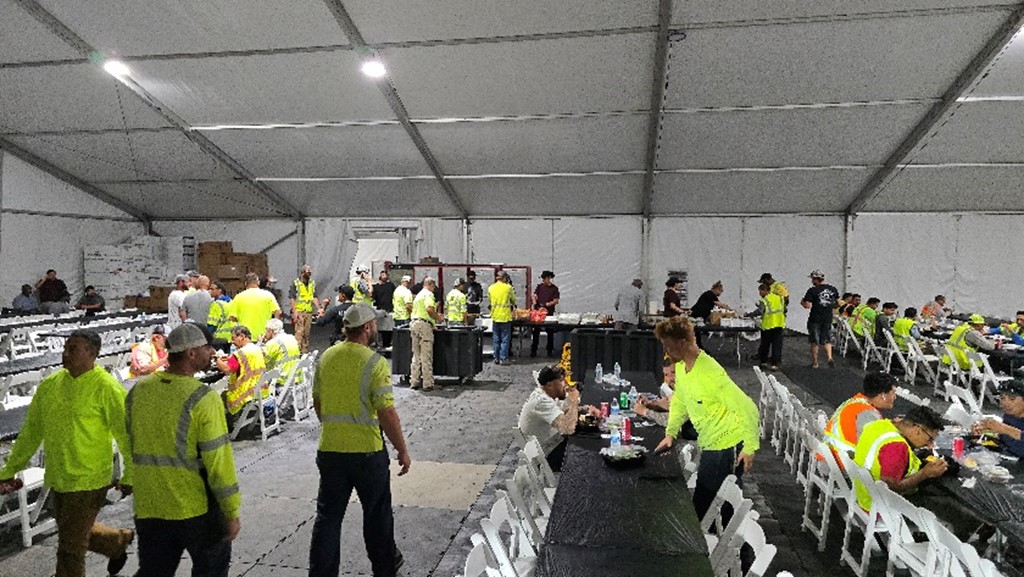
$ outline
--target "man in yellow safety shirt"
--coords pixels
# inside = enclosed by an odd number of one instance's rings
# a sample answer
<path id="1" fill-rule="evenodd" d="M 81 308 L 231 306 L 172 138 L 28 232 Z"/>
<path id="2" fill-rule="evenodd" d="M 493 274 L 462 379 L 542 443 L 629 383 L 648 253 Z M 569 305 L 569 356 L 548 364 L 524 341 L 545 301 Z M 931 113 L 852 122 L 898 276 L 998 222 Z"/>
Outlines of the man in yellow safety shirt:
<path id="1" fill-rule="evenodd" d="M 308 342 L 314 309 L 321 315 L 322 310 L 316 297 L 316 284 L 312 277 L 312 268 L 307 264 L 300 269 L 299 277 L 294 280 L 289 292 L 289 298 L 291 305 L 291 313 L 295 336 L 300 348 L 301 353 L 306 353 L 308 349 Z"/>
<path id="2" fill-rule="evenodd" d="M 232 340 L 235 350 L 231 355 L 217 358 L 216 363 L 219 370 L 230 377 L 228 387 L 224 394 L 224 399 L 227 412 L 227 418 L 229 429 L 233 428 L 241 410 L 247 403 L 255 398 L 257 385 L 262 375 L 265 371 L 265 360 L 262 350 L 252 340 L 251 334 L 246 326 L 240 325 L 232 328 Z"/>
<path id="3" fill-rule="evenodd" d="M 410 275 L 404 275 L 401 279 L 400 285 L 396 287 L 393 296 L 393 312 L 396 328 L 403 327 L 409 324 L 411 319 L 411 314 L 414 296 L 409 288 L 412 280 Z"/>
<path id="4" fill-rule="evenodd" d="M 513 310 L 516 305 L 516 295 L 511 283 L 511 278 L 507 271 L 501 271 L 496 274 L 495 282 L 488 289 L 488 298 L 491 312 L 492 326 L 492 343 L 494 364 L 508 364 L 513 314 Z"/>
<path id="5" fill-rule="evenodd" d="M 430 276 L 424 278 L 422 290 L 415 297 L 411 314 L 412 320 L 410 326 L 412 345 L 412 364 L 410 372 L 410 388 L 417 389 L 422 387 L 425 392 L 433 389 L 435 385 L 433 370 L 433 352 L 435 323 L 443 319 L 441 315 L 437 310 L 436 301 L 433 292 L 436 287 L 436 281 Z"/>
<path id="6" fill-rule="evenodd" d="M 123 452 L 124 470 L 118 486 L 124 494 L 131 494 L 134 467 L 131 455 L 126 453 L 130 445 L 125 425 L 125 389 L 105 370 L 94 363 L 101 349 L 101 339 L 96 332 L 78 329 L 66 340 L 62 357 L 63 368 L 42 380 L 28 407 L 24 422 L 4 466 L 0 471 L 0 493 L 9 493 L 17 488 L 13 483 L 14 475 L 24 470 L 42 443 L 46 459 L 44 482 L 54 492 L 53 513 L 58 529 L 56 577 L 85 577 L 86 551 L 93 551 L 108 557 L 108 572 L 113 575 L 122 569 L 127 559 L 126 548 L 134 537 L 134 532 L 126 529 L 116 529 L 94 522 L 104 503 L 113 478 L 113 440 Z"/>
<path id="7" fill-rule="evenodd" d="M 259 288 L 260 279 L 256 273 L 247 273 L 245 277 L 246 289 L 240 292 L 228 305 L 229 318 L 247 327 L 251 335 L 262 335 L 265 329 L 266 322 L 271 318 L 280 318 L 281 314 L 280 306 L 273 294 L 266 290 Z"/>
<path id="8" fill-rule="evenodd" d="M 901 418 L 877 420 L 865 426 L 856 445 L 854 462 L 870 471 L 872 478 L 884 481 L 895 493 L 906 494 L 913 491 L 924 480 L 941 476 L 948 469 L 945 459 L 936 459 L 923 465 L 913 451 L 917 449 L 930 446 L 943 427 L 941 416 L 927 406 L 915 406 Z M 866 511 L 870 510 L 872 502 L 868 489 L 855 479 L 854 484 L 858 504 Z"/>
<path id="9" fill-rule="evenodd" d="M 758 355 L 762 368 L 769 368 L 773 370 L 778 370 L 782 359 L 783 338 L 786 324 L 785 313 L 785 304 L 780 296 L 771 292 L 771 287 L 766 283 L 760 283 L 759 289 L 760 300 L 755 311 L 751 312 L 747 316 L 761 317 L 761 337 Z"/>
<path id="10" fill-rule="evenodd" d="M 271 319 L 267 324 L 266 330 L 261 340 L 266 370 L 280 369 L 281 373 L 278 384 L 284 384 L 302 355 L 296 338 L 292 335 L 285 332 L 283 328 L 283 322 L 279 319 Z M 301 373 L 295 377 L 298 384 L 302 382 Z"/>
<path id="11" fill-rule="evenodd" d="M 466 310 L 467 296 L 465 292 L 466 281 L 460 277 L 455 280 L 455 285 L 452 289 L 446 296 L 445 309 L 446 318 L 449 325 L 462 325 L 466 324 Z"/>
<path id="12" fill-rule="evenodd" d="M 920 330 L 917 326 L 917 309 L 913 307 L 907 307 L 904 312 L 904 316 L 894 321 L 893 326 L 893 332 L 894 340 L 901 351 L 907 352 L 908 348 L 907 339 L 914 339 L 916 340 L 921 338 Z"/>
<path id="13" fill-rule="evenodd" d="M 866 334 L 874 338 L 875 330 L 875 321 L 881 301 L 876 297 L 870 297 L 865 304 L 859 305 L 855 308 L 851 314 L 851 328 L 858 337 L 864 338 Z"/>
<path id="14" fill-rule="evenodd" d="M 952 349 L 957 363 L 961 369 L 966 370 L 970 369 L 970 361 L 967 356 L 966 351 L 976 352 L 980 350 L 987 352 L 994 350 L 995 344 L 984 337 L 988 331 L 984 317 L 978 314 L 971 314 L 967 322 L 956 327 L 947 341 L 947 345 Z M 952 362 L 948 354 L 943 354 L 942 363 L 948 365 Z"/>
<path id="15" fill-rule="evenodd" d="M 173 577 L 184 551 L 189 551 L 194 575 L 226 576 L 231 560 L 231 543 L 240 531 L 239 515 L 241 500 L 221 395 L 192 377 L 195 373 L 209 368 L 214 353 L 209 335 L 197 325 L 184 323 L 168 335 L 169 365 L 166 371 L 144 378 L 134 386 L 127 399 L 128 428 L 137 469 L 134 508 L 139 540 L 139 577 Z"/>
<path id="16" fill-rule="evenodd" d="M 373 575 L 377 577 L 394 577 L 404 561 L 395 543 L 388 456 L 381 436 L 386 436 L 396 451 L 401 476 L 409 471 L 411 461 L 394 401 L 388 360 L 373 351 L 368 345 L 376 342 L 376 313 L 369 305 L 357 304 L 346 310 L 343 321 L 347 339 L 325 351 L 316 369 L 312 392 L 314 409 L 322 425 L 316 461 L 320 476 L 317 508 L 310 547 L 310 577 L 337 577 L 340 569 L 342 524 L 352 490 L 356 492 L 363 511 L 363 536 Z"/>
<path id="17" fill-rule="evenodd" d="M 675 362 L 676 386 L 669 407 L 669 416 L 664 439 L 659 444 L 656 451 L 670 449 L 682 430 L 684 422 L 689 419 L 697 433 L 697 443 L 702 452 L 693 499 L 698 518 L 702 518 L 712 503 L 722 483 L 729 474 L 736 474 L 738 483 L 742 488 L 742 475 L 752 467 L 755 452 L 760 447 L 758 406 L 730 378 L 722 366 L 697 345 L 694 327 L 687 317 L 677 316 L 657 324 L 654 334 L 662 344 L 666 355 Z"/>
<path id="18" fill-rule="evenodd" d="M 370 272 L 370 268 L 365 265 L 360 265 L 356 267 L 356 277 L 351 278 L 349 285 L 354 289 L 354 294 L 352 302 L 357 304 L 360 303 L 371 305 L 373 301 L 372 294 L 373 286 L 371 282 Z"/>

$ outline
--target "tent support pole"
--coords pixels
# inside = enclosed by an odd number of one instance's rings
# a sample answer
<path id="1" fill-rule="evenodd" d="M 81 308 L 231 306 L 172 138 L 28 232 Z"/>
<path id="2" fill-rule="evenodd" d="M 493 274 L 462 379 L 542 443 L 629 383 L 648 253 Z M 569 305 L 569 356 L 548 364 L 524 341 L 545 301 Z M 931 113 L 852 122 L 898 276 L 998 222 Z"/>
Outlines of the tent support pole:
<path id="1" fill-rule="evenodd" d="M 662 111 L 667 79 L 670 25 L 673 9 L 673 0 L 659 0 L 659 18 L 653 67 L 650 107 L 645 148 L 645 167 L 642 191 L 642 216 L 649 219 L 653 200 L 655 173 L 662 117 Z"/>
<path id="2" fill-rule="evenodd" d="M 306 219 L 302 219 L 297 222 L 298 243 L 297 250 L 297 259 L 300 267 L 306 264 Z"/>

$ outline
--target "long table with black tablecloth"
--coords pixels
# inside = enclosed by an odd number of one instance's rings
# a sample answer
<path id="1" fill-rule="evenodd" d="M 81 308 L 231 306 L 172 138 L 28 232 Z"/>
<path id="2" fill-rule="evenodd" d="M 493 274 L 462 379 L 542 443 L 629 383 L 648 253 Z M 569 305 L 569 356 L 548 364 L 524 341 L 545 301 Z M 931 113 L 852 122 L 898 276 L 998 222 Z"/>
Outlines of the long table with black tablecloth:
<path id="1" fill-rule="evenodd" d="M 609 443 L 597 434 L 577 434 L 570 437 L 538 564 L 538 575 L 542 577 L 620 577 L 624 575 L 642 575 L 649 577 L 713 576 L 704 538 L 677 458 L 654 456 L 653 449 L 663 437 L 664 429 L 655 425 L 633 427 L 633 435 L 643 437 L 641 443 L 650 450 L 643 468 L 618 470 L 607 467 L 598 451 Z M 582 402 L 597 405 L 619 394 L 621 389 L 595 384 L 591 373 L 581 387 Z M 649 373 L 622 373 L 639 391 L 655 393 L 659 385 Z"/>
<path id="2" fill-rule="evenodd" d="M 58 351 L 44 353 L 39 355 L 8 360 L 0 362 L 0 377 L 5 377 L 24 372 L 59 366 L 62 364 L 62 352 Z M 115 346 L 104 346 L 99 355 L 101 357 L 119 354 L 126 352 L 130 350 L 130 346 L 126 344 Z"/>

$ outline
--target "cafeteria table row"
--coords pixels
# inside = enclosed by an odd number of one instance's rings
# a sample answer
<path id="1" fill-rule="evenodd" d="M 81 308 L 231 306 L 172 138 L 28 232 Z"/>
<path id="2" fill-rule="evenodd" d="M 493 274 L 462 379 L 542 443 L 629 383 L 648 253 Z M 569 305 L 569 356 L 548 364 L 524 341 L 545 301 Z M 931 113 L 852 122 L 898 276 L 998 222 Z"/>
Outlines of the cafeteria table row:
<path id="1" fill-rule="evenodd" d="M 30 320 L 20 321 L 14 320 L 0 325 L 0 333 L 8 333 L 18 329 L 63 324 L 81 324 L 94 323 L 102 320 L 138 317 L 147 314 L 135 309 L 125 309 L 116 311 L 103 311 L 91 316 L 72 314 L 57 316 L 46 315 L 42 316 L 36 315 Z"/>
<path id="2" fill-rule="evenodd" d="M 620 577 L 624 575 L 642 575 L 646 577 L 713 576 L 705 541 L 679 461 L 674 455 L 654 456 L 653 450 L 664 435 L 664 429 L 654 424 L 643 424 L 634 419 L 633 435 L 649 452 L 642 467 L 623 470 L 608 468 L 598 451 L 609 443 L 597 433 L 577 433 L 569 439 L 538 564 L 538 575 L 542 577 Z M 606 384 L 598 386 L 590 372 L 581 386 L 581 403 L 598 406 L 618 396 L 623 389 Z M 622 373 L 640 392 L 657 393 L 659 385 L 651 373 Z"/>
<path id="3" fill-rule="evenodd" d="M 167 319 L 166 315 L 154 315 L 150 316 L 141 316 L 133 319 L 110 323 L 100 324 L 90 324 L 79 326 L 56 329 L 39 334 L 40 336 L 50 338 L 69 338 L 75 331 L 83 329 L 94 331 L 98 333 L 104 333 L 118 331 L 127 329 L 132 330 L 138 328 L 148 327 L 165 324 Z"/>

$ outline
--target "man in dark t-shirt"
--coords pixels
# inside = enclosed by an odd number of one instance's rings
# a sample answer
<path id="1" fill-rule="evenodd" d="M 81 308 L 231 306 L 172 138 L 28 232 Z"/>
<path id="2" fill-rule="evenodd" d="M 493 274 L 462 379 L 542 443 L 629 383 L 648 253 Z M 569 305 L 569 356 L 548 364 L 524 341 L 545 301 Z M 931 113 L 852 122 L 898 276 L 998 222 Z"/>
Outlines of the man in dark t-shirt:
<path id="1" fill-rule="evenodd" d="M 544 270 L 541 276 L 542 282 L 536 286 L 533 297 L 533 304 L 534 308 L 544 308 L 549 315 L 554 314 L 556 306 L 560 299 L 560 293 L 558 287 L 552 283 L 555 275 L 552 271 Z M 531 357 L 536 357 L 541 329 L 540 325 L 533 327 L 531 345 Z M 547 330 L 546 352 L 548 357 L 553 357 L 554 333 Z"/>
<path id="2" fill-rule="evenodd" d="M 825 275 L 819 270 L 813 270 L 809 276 L 813 286 L 808 289 L 801 301 L 801 305 L 810 311 L 807 324 L 809 341 L 811 346 L 812 368 L 818 368 L 818 351 L 820 346 L 824 346 L 828 365 L 834 368 L 834 363 L 832 355 L 831 335 L 833 311 L 835 304 L 839 297 L 839 291 L 833 286 L 825 283 Z"/>
<path id="3" fill-rule="evenodd" d="M 729 305 L 721 301 L 720 298 L 724 291 L 724 287 L 721 281 L 717 281 L 710 289 L 701 294 L 697 301 L 690 310 L 690 316 L 694 318 L 699 318 L 703 319 L 705 323 L 709 323 L 712 310 L 717 306 L 729 310 L 734 310 Z"/>

